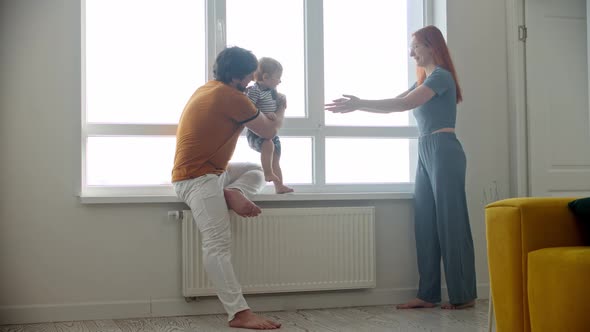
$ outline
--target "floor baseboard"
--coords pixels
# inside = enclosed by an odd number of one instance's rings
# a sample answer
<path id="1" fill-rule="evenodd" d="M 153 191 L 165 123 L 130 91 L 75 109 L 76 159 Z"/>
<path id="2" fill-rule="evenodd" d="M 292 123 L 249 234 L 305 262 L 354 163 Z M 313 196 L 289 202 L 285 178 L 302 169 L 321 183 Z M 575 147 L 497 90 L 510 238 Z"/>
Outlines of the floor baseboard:
<path id="1" fill-rule="evenodd" d="M 133 301 L 76 303 L 64 304 L 6 306 L 0 306 L 0 325 L 85 320 L 116 319 L 192 315 L 220 314 L 225 312 L 216 297 L 204 297 L 188 303 L 184 298 L 152 299 Z M 417 290 L 413 288 L 403 289 L 377 289 L 319 292 L 276 294 L 247 295 L 246 298 L 251 308 L 255 311 L 287 311 L 307 309 L 332 308 L 357 306 L 388 305 L 404 302 L 414 297 Z M 489 284 L 479 284 L 478 289 L 479 299 L 489 299 Z M 443 289 L 443 300 L 447 300 L 446 289 Z"/>

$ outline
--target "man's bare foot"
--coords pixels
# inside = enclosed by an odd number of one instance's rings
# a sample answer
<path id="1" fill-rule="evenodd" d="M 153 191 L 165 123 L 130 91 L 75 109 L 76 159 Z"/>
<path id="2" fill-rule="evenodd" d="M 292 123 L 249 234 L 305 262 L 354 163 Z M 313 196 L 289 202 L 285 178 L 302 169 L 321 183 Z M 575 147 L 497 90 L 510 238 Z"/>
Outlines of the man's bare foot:
<path id="1" fill-rule="evenodd" d="M 424 308 L 432 308 L 436 306 L 436 304 L 424 301 L 418 298 L 416 298 L 404 304 L 397 305 L 396 308 L 399 309 L 405 309 Z"/>
<path id="2" fill-rule="evenodd" d="M 275 187 L 275 191 L 277 194 L 281 194 L 294 192 L 294 189 L 283 184 L 279 183 L 275 183 L 274 185 Z"/>
<path id="3" fill-rule="evenodd" d="M 261 213 L 261 209 L 254 203 L 244 196 L 242 192 L 236 189 L 224 189 L 224 194 L 226 202 L 229 208 L 235 211 L 239 215 L 243 217 L 255 217 Z"/>
<path id="4" fill-rule="evenodd" d="M 249 309 L 247 309 L 236 314 L 233 320 L 229 322 L 229 327 L 240 328 L 253 329 L 262 330 L 277 329 L 281 327 L 281 324 L 267 319 L 255 314 Z"/>
<path id="5" fill-rule="evenodd" d="M 449 303 L 444 303 L 446 304 L 441 305 L 441 309 L 453 310 L 457 310 L 461 309 L 470 308 L 475 306 L 475 300 L 473 300 L 471 301 L 466 303 L 454 305 Z"/>
<path id="6" fill-rule="evenodd" d="M 280 181 L 280 178 L 275 174 L 271 172 L 272 173 L 265 173 L 265 181 L 267 182 L 271 182 Z"/>

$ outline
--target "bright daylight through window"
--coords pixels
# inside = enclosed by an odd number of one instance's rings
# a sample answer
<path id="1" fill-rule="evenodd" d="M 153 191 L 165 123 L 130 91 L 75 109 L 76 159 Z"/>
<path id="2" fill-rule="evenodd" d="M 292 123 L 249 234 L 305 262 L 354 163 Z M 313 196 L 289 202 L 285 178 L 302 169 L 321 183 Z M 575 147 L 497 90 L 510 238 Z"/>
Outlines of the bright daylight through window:
<path id="1" fill-rule="evenodd" d="M 369 192 L 410 191 L 414 177 L 416 128 L 410 112 L 383 115 L 361 112 L 334 114 L 324 111 L 323 105 L 345 93 L 372 99 L 389 98 L 406 90 L 414 81 L 414 66 L 408 58 L 409 33 L 422 25 L 422 2 L 406 0 L 323 1 L 299 0 L 85 0 L 82 14 L 82 167 L 81 174 L 81 196 L 174 195 L 170 182 L 175 145 L 176 126 L 185 103 L 195 90 L 212 77 L 212 67 L 216 54 L 226 46 L 239 46 L 250 50 L 258 57 L 271 57 L 280 61 L 284 69 L 278 91 L 287 95 L 286 121 L 280 132 L 282 147 L 281 163 L 285 182 L 297 192 Z M 260 155 L 249 147 L 244 134 L 239 140 L 232 161 L 260 162 Z"/>

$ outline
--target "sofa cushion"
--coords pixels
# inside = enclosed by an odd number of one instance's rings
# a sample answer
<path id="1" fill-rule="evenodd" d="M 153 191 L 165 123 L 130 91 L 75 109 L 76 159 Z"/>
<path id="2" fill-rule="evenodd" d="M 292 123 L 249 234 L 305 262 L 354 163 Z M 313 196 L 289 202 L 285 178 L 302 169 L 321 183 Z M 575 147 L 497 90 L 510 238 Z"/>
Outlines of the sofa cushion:
<path id="1" fill-rule="evenodd" d="M 590 285 L 587 280 L 590 275 L 590 247 L 575 246 L 577 247 L 559 247 L 539 249 L 528 253 L 528 298 L 531 330 L 536 332 L 575 331 L 589 331 L 590 321 L 590 300 Z"/>

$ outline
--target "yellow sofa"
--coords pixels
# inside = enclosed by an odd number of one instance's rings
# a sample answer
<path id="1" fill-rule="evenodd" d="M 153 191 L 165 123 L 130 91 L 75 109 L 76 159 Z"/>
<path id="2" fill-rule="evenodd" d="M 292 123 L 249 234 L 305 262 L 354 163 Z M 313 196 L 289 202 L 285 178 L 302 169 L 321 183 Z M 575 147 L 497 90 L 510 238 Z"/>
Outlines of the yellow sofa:
<path id="1" fill-rule="evenodd" d="M 590 249 L 587 245 L 588 230 L 583 222 L 577 220 L 566 205 L 575 198 L 513 198 L 490 203 L 485 210 L 488 259 L 491 287 L 497 332 L 562 332 L 590 331 Z"/>

